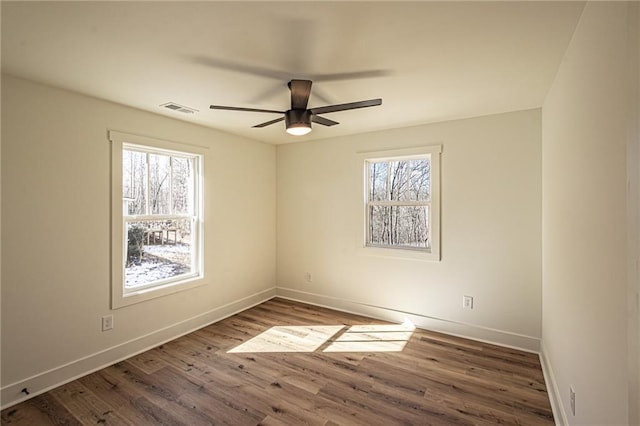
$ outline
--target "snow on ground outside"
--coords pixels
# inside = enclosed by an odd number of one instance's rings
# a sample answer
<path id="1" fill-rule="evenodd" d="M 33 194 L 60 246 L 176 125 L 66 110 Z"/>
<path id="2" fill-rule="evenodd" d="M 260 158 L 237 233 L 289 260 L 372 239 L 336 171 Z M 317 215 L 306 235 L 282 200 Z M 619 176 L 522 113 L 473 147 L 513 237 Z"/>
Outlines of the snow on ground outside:
<path id="1" fill-rule="evenodd" d="M 131 288 L 190 272 L 190 263 L 191 247 L 187 244 L 168 244 L 166 245 L 144 245 L 144 251 L 145 255 L 139 264 L 133 264 L 125 268 L 125 288 Z"/>

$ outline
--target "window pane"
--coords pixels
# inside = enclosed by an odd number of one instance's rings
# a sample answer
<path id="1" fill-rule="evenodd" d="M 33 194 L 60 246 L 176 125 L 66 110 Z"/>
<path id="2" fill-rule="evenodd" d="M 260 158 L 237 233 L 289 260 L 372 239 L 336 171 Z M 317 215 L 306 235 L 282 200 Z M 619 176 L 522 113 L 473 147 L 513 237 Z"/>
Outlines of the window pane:
<path id="1" fill-rule="evenodd" d="M 192 214 L 193 204 L 192 196 L 193 192 L 193 176 L 192 172 L 193 168 L 193 159 L 180 158 L 172 157 L 173 184 L 172 193 L 173 203 L 173 214 Z"/>
<path id="2" fill-rule="evenodd" d="M 373 162 L 369 164 L 369 201 L 381 201 L 387 199 L 387 178 L 388 162 Z"/>
<path id="3" fill-rule="evenodd" d="M 428 206 L 369 206 L 369 244 L 403 247 L 409 247 L 430 248 L 428 224 Z"/>
<path id="4" fill-rule="evenodd" d="M 423 159 L 419 160 L 414 160 L 409 163 L 410 172 L 410 200 L 415 201 L 428 201 L 430 198 L 430 161 L 427 159 Z"/>
<path id="5" fill-rule="evenodd" d="M 394 241 L 396 245 L 405 246 L 426 248 L 430 247 L 428 239 L 429 234 L 428 229 L 428 206 L 401 206 L 397 207 L 392 207 L 395 211 L 393 215 L 394 223 L 393 222 L 394 237 Z"/>
<path id="6" fill-rule="evenodd" d="M 191 219 L 127 222 L 127 253 L 125 269 L 125 289 L 129 289 L 150 284 L 159 281 L 191 273 L 194 263 L 193 257 Z"/>
<path id="7" fill-rule="evenodd" d="M 122 166 L 123 180 L 123 193 L 124 213 L 130 215 L 141 215 L 146 214 L 146 190 L 145 190 L 147 171 L 146 154 L 134 151 L 123 150 L 123 162 Z"/>
<path id="8" fill-rule="evenodd" d="M 170 157 L 165 155 L 149 154 L 149 207 L 151 214 L 170 214 L 170 194 L 171 190 L 170 185 Z"/>
<path id="9" fill-rule="evenodd" d="M 409 195 L 407 178 L 408 166 L 408 161 L 393 161 L 389 162 L 390 166 L 390 200 L 392 201 L 407 200 Z"/>
<path id="10" fill-rule="evenodd" d="M 376 245 L 390 245 L 390 207 L 386 206 L 369 206 L 369 243 Z"/>

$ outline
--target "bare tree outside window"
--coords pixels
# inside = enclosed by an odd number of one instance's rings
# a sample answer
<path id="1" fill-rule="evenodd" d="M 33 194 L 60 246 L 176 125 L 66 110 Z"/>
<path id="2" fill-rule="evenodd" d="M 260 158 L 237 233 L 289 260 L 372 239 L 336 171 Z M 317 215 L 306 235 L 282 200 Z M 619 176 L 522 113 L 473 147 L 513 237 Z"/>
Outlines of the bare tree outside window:
<path id="1" fill-rule="evenodd" d="M 409 248 L 426 250 L 431 248 L 430 229 L 431 183 L 431 168 L 430 155 L 417 158 L 398 159 L 388 160 L 371 160 L 366 162 L 367 172 L 367 245 L 372 246 Z"/>
<path id="2" fill-rule="evenodd" d="M 123 199 L 124 205 L 123 212 L 127 235 L 124 289 L 145 287 L 194 272 L 195 252 L 193 248 L 193 228 L 195 224 L 194 208 L 195 196 L 195 176 L 194 172 L 196 157 L 183 156 L 171 153 L 147 151 L 142 148 L 132 148 L 122 150 Z"/>

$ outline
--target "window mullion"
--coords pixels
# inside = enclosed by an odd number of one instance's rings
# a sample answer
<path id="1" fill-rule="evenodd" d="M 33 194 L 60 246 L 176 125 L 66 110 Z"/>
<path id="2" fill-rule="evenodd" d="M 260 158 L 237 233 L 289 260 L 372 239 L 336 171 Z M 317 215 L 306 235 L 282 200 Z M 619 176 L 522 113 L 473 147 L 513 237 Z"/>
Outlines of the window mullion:
<path id="1" fill-rule="evenodd" d="M 136 196 L 134 188 L 135 188 L 134 181 L 135 183 L 135 175 L 134 156 L 130 154 L 129 159 L 129 171 L 130 169 L 129 178 L 129 185 L 130 191 L 126 196 L 132 197 Z"/>
<path id="2" fill-rule="evenodd" d="M 169 210 L 169 214 L 173 214 L 173 166 L 174 160 L 172 156 L 170 156 L 169 159 Z"/>
<path id="3" fill-rule="evenodd" d="M 200 211 L 200 206 L 196 204 L 199 198 L 195 195 L 199 193 L 200 189 L 197 185 L 197 177 L 200 172 L 199 168 L 199 164 L 197 160 L 191 159 L 188 163 L 191 170 L 190 189 L 190 195 L 188 207 L 188 213 L 192 215 L 195 218 L 198 211 Z"/>
<path id="4" fill-rule="evenodd" d="M 171 215 L 127 215 L 123 216 L 125 220 L 132 221 L 157 221 L 172 220 L 191 219 L 194 217 L 189 215 L 183 214 L 173 214 Z"/>
<path id="5" fill-rule="evenodd" d="M 364 199 L 365 210 L 364 214 L 365 220 L 365 245 L 369 243 L 371 239 L 370 216 L 370 207 L 369 203 L 372 197 L 373 185 L 371 179 L 371 163 L 365 160 L 364 162 L 365 168 L 365 201 Z"/>
<path id="6" fill-rule="evenodd" d="M 387 162 L 386 164 L 387 168 L 386 178 L 387 182 L 386 185 L 386 189 L 385 200 L 391 200 L 391 162 Z"/>
<path id="7" fill-rule="evenodd" d="M 411 199 L 411 186 L 412 166 L 412 161 L 407 161 L 407 168 L 406 185 L 407 185 L 406 189 L 408 196 L 409 199 Z"/>
<path id="8" fill-rule="evenodd" d="M 430 205 L 432 203 L 429 201 L 401 201 L 396 200 L 392 201 L 373 201 L 369 202 L 370 205 L 379 206 L 422 206 Z"/>
<path id="9" fill-rule="evenodd" d="M 384 219 L 387 225 L 386 229 L 388 237 L 388 243 L 392 245 L 392 220 L 391 209 L 385 210 Z M 391 162 L 387 162 L 387 176 L 386 174 L 387 181 L 385 199 L 385 201 L 391 201 L 391 192 L 392 190 L 391 185 L 392 181 L 391 176 Z"/>
<path id="10" fill-rule="evenodd" d="M 146 152 L 146 181 L 144 186 L 145 192 L 145 214 L 150 214 L 149 205 L 149 194 L 150 194 L 149 190 L 150 182 L 150 154 Z"/>

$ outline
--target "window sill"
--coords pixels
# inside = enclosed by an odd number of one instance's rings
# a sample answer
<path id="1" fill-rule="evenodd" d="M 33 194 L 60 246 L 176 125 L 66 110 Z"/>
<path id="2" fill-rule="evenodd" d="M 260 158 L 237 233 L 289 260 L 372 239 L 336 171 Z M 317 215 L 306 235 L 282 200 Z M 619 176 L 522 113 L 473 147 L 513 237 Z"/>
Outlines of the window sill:
<path id="1" fill-rule="evenodd" d="M 438 253 L 434 253 L 431 249 L 416 249 L 400 247 L 396 248 L 371 246 L 363 246 L 358 249 L 358 254 L 365 256 L 378 257 L 390 259 L 410 260 L 439 262 L 441 260 Z"/>
<path id="2" fill-rule="evenodd" d="M 182 291 L 187 290 L 201 286 L 205 284 L 205 279 L 201 276 L 198 276 L 176 282 L 168 283 L 164 285 L 136 290 L 137 289 L 132 289 L 125 292 L 115 292 L 112 295 L 112 309 L 116 309 L 135 304 L 176 293 Z"/>

